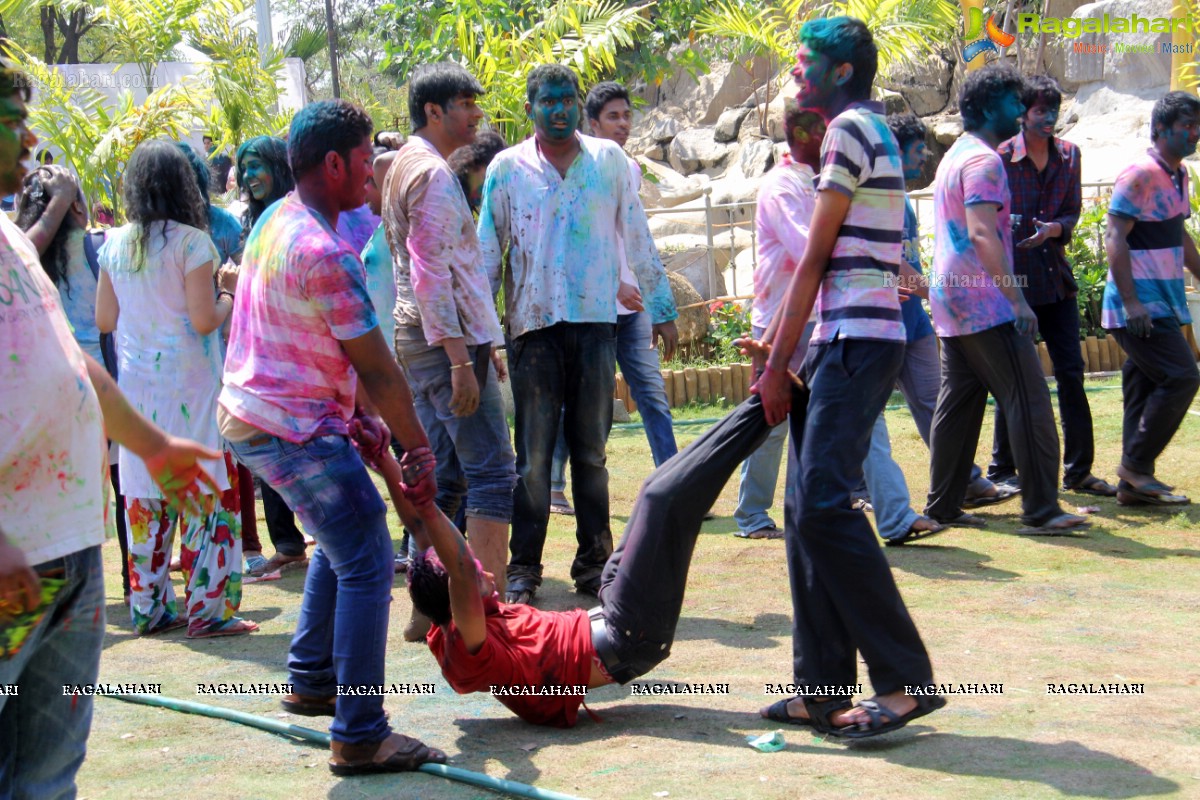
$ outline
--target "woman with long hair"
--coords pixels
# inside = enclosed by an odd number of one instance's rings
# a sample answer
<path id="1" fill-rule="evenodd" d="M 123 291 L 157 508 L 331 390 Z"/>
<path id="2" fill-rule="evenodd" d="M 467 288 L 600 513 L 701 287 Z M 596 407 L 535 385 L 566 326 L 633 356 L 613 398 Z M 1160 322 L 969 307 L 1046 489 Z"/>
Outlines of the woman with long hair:
<path id="1" fill-rule="evenodd" d="M 83 351 L 105 366 L 112 376 L 116 378 L 116 363 L 109 336 L 101 334 L 96 324 L 96 304 L 99 270 L 96 252 L 104 237 L 104 233 L 92 234 L 87 232 L 86 200 L 74 175 L 64 167 L 52 164 L 39 167 L 25 177 L 17 209 L 17 225 L 32 236 L 38 245 L 43 267 L 61 294 L 63 309 L 71 325 L 76 340 Z M 125 603 L 130 599 L 127 532 L 125 522 L 124 504 L 114 444 L 110 452 L 110 480 L 116 496 L 116 524 L 122 561 L 121 573 Z"/>
<path id="2" fill-rule="evenodd" d="M 247 199 L 247 208 L 242 219 L 241 243 L 243 247 L 252 229 L 267 208 L 294 189 L 294 181 L 288 161 L 286 142 L 275 137 L 259 136 L 245 142 L 237 149 L 235 161 L 237 184 L 241 192 Z M 256 577 L 271 573 L 289 564 L 301 564 L 306 561 L 306 547 L 304 538 L 296 522 L 295 515 L 280 495 L 263 482 L 259 483 L 268 535 L 277 552 L 269 559 L 263 557 L 261 552 L 247 552 L 246 557 L 247 574 Z"/>
<path id="3" fill-rule="evenodd" d="M 207 231 L 207 211 L 187 159 L 174 143 L 161 139 L 140 143 L 131 157 L 124 178 L 124 196 L 129 224 L 110 231 L 99 255 L 102 272 L 99 279 L 96 318 L 100 331 L 116 331 L 120 386 L 137 409 L 173 435 L 189 437 L 213 449 L 222 446 L 215 418 L 223 368 L 218 330 L 231 311 L 238 274 L 228 269 L 216 274 L 219 293 L 213 290 L 217 252 Z M 234 616 L 241 601 L 241 542 L 237 491 L 230 488 L 230 461 L 203 464 L 217 485 L 203 488 L 183 510 L 169 509 L 142 461 L 122 447 L 120 454 L 130 540 L 131 615 L 139 633 L 146 635 L 188 625 L 188 639 L 249 633 L 258 626 Z M 181 525 L 182 563 L 186 588 L 186 611 L 178 612 L 167 566 L 177 519 Z"/>
<path id="4" fill-rule="evenodd" d="M 242 220 L 244 240 L 267 207 L 283 197 L 295 187 L 287 156 L 287 145 L 282 139 L 268 136 L 258 136 L 246 141 L 237 149 L 236 156 L 237 184 L 240 192 L 246 197 L 247 208 Z"/>

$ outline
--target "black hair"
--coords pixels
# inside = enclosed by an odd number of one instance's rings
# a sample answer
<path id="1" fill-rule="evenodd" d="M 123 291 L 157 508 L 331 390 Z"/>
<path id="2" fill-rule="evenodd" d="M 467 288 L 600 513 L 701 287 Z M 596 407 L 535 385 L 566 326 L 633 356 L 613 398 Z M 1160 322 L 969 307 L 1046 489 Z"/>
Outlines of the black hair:
<path id="1" fill-rule="evenodd" d="M 269 136 L 257 136 L 243 143 L 236 152 L 235 165 L 239 191 L 247 194 L 247 207 L 242 219 L 243 236 L 247 235 L 266 207 L 283 197 L 294 188 L 294 181 L 288 161 L 288 145 L 281 139 Z M 260 201 L 250 195 L 245 185 L 245 173 L 242 161 L 251 155 L 255 156 L 265 164 L 270 175 L 272 188 L 269 196 Z"/>
<path id="2" fill-rule="evenodd" d="M 1172 91 L 1164 95 L 1154 104 L 1151 115 L 1151 141 L 1157 140 L 1159 130 L 1163 128 L 1171 128 L 1182 116 L 1189 115 L 1195 117 L 1200 115 L 1200 99 L 1189 93 L 1182 91 Z"/>
<path id="3" fill-rule="evenodd" d="M 309 104 L 296 113 L 291 123 L 287 144 L 288 158 L 293 177 L 297 179 L 323 163 L 328 152 L 336 152 L 344 159 L 348 158 L 350 151 L 371 138 L 373 123 L 369 115 L 359 105 L 340 99 L 319 101 Z"/>
<path id="4" fill-rule="evenodd" d="M 578 77 L 572 69 L 559 64 L 543 64 L 534 68 L 526 78 L 526 92 L 528 102 L 533 103 L 539 90 L 544 83 L 551 83 L 566 84 L 573 87 L 577 96 L 581 93 Z"/>
<path id="5" fill-rule="evenodd" d="M 1045 75 L 1032 75 L 1024 78 L 1025 84 L 1021 94 L 1021 102 L 1028 109 L 1040 102 L 1051 108 L 1057 108 L 1061 105 L 1062 97 L 1061 89 L 1054 79 Z"/>
<path id="6" fill-rule="evenodd" d="M 982 128 L 986 123 L 985 110 L 994 107 L 1008 94 L 1015 91 L 1019 96 L 1024 93 L 1025 81 L 1016 69 L 1008 65 L 992 64 L 975 71 L 969 72 L 960 89 L 958 101 L 964 130 L 973 131 Z"/>
<path id="7" fill-rule="evenodd" d="M 927 127 L 916 114 L 908 113 L 889 114 L 886 119 L 887 124 L 898 144 L 902 153 L 913 141 L 926 141 L 928 133 Z"/>
<path id="8" fill-rule="evenodd" d="M 815 53 L 826 56 L 834 68 L 848 62 L 853 68 L 853 74 L 844 89 L 851 100 L 863 100 L 869 98 L 878 65 L 878 51 L 872 35 L 864 22 L 854 17 L 839 16 L 811 20 L 805 23 L 800 32 L 800 41 Z"/>
<path id="9" fill-rule="evenodd" d="M 70 296 L 68 253 L 67 245 L 72 233 L 81 229 L 73 213 L 68 212 L 63 218 L 51 241 L 41 256 L 42 265 L 55 286 Z M 50 204 L 53 196 L 43 187 L 51 172 L 39 167 L 24 178 L 18 202 L 16 224 L 24 231 L 30 230 L 41 218 Z M 72 174 L 78 200 L 83 201 L 82 193 Z"/>
<path id="10" fill-rule="evenodd" d="M 507 144 L 501 134 L 493 130 L 488 130 L 477 133 L 474 143 L 456 149 L 449 157 L 448 164 L 459 180 L 464 193 L 470 202 L 469 175 L 473 170 L 486 169 L 497 154 L 506 148 Z M 472 206 L 472 211 L 477 210 Z"/>
<path id="11" fill-rule="evenodd" d="M 49 149 L 43 149 L 37 155 L 35 159 L 39 165 L 46 165 L 54 163 L 54 157 Z"/>
<path id="12" fill-rule="evenodd" d="M 209 165 L 195 150 L 189 143 L 177 140 L 176 144 L 187 159 L 195 175 L 197 184 L 206 207 L 209 225 L 211 229 L 211 208 L 210 185 L 211 173 Z"/>
<path id="13" fill-rule="evenodd" d="M 784 124 L 785 140 L 790 146 L 795 140 L 795 130 L 808 131 L 818 122 L 824 123 L 824 119 L 819 112 L 812 109 L 802 108 L 796 100 L 789 98 L 784 101 Z"/>
<path id="14" fill-rule="evenodd" d="M 32 89 L 32 83 L 28 75 L 20 69 L 9 58 L 0 58 L 0 97 L 6 98 L 16 95 L 20 97 L 25 103 L 31 99 Z"/>
<path id="15" fill-rule="evenodd" d="M 630 97 L 628 91 L 619 83 L 612 81 L 605 81 L 596 85 L 588 92 L 585 102 L 586 115 L 589 120 L 598 120 L 605 106 L 613 100 L 623 100 L 630 104 Z"/>
<path id="16" fill-rule="evenodd" d="M 123 177 L 123 192 L 127 218 L 137 226 L 137 237 L 131 267 L 134 271 L 141 269 L 153 224 L 157 222 L 163 223 L 162 234 L 166 242 L 166 223 L 172 221 L 207 231 L 207 206 L 202 197 L 191 166 L 184 154 L 174 143 L 166 139 L 153 139 L 141 143 L 133 151 Z"/>
<path id="17" fill-rule="evenodd" d="M 428 124 L 425 105 L 429 103 L 433 103 L 447 111 L 451 102 L 461 97 L 475 97 L 484 94 L 484 89 L 478 80 L 459 64 L 446 61 L 421 66 L 415 71 L 409 82 L 408 108 L 413 130 L 420 130 Z"/>
<path id="18" fill-rule="evenodd" d="M 449 586 L 449 576 L 443 564 L 432 549 L 425 552 L 418 552 L 411 557 L 408 566 L 407 581 L 409 592 L 414 608 L 438 625 L 448 625 L 452 620 Z"/>

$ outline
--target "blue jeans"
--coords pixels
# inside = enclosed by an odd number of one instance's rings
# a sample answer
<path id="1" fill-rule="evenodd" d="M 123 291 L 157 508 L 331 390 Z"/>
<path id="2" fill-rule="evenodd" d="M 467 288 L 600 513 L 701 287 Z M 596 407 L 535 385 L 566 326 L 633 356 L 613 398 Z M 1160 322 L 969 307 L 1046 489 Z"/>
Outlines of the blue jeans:
<path id="1" fill-rule="evenodd" d="M 638 408 L 656 468 L 678 452 L 673 430 L 673 421 L 666 395 L 657 348 L 652 342 L 652 326 L 649 314 L 642 311 L 618 316 L 616 360 Z M 565 439 L 560 428 L 554 452 L 551 476 L 551 490 L 560 493 L 565 490 L 565 466 L 568 452 Z"/>
<path id="2" fill-rule="evenodd" d="M 415 409 L 437 460 L 437 505 L 449 519 L 454 519 L 465 498 L 465 516 L 507 523 L 511 520 L 513 488 L 516 482 L 515 461 L 497 378 L 491 366 L 476 412 L 466 417 L 456 417 L 450 409 L 453 392 L 449 358 L 443 348 L 420 345 L 406 349 L 402 342 L 398 354 L 413 395 Z M 471 346 L 467 349 L 473 361 L 477 348 Z"/>
<path id="3" fill-rule="evenodd" d="M 345 436 L 320 436 L 298 445 L 265 434 L 248 441 L 229 443 L 237 459 L 283 497 L 318 543 L 311 554 L 297 628 L 288 653 L 288 670 L 296 693 L 316 697 L 337 696 L 339 687 L 379 686 L 385 682 L 385 656 L 393 575 L 393 552 L 384 503 L 356 451 Z M 338 697 L 331 735 L 337 741 L 357 743 L 379 742 L 390 734 L 381 696 L 348 694 Z"/>
<path id="4" fill-rule="evenodd" d="M 930 432 L 941 380 L 940 359 L 936 336 L 930 335 L 907 343 L 899 377 L 896 384 L 904 397 L 919 434 L 928 448 L 930 439 Z M 972 462 L 967 492 L 969 498 L 985 495 L 991 490 L 992 482 L 984 476 L 981 468 Z"/>
<path id="5" fill-rule="evenodd" d="M 649 314 L 644 311 L 618 316 L 616 359 L 641 416 L 656 468 L 677 453 L 670 410 L 666 396 L 657 349 L 652 342 L 652 326 Z"/>
<path id="6" fill-rule="evenodd" d="M 877 531 L 881 538 L 890 539 L 903 536 L 917 519 L 919 515 L 911 509 L 909 492 L 904 474 L 891 455 L 890 442 L 884 414 L 880 413 L 874 424 L 868 454 L 863 464 L 866 482 L 873 506 Z"/>
<path id="7" fill-rule="evenodd" d="M 67 582 L 15 657 L 0 661 L 0 684 L 18 685 L 19 695 L 0 695 L 0 797 L 27 800 L 51 800 L 75 797 L 75 776 L 84 759 L 93 710 L 92 696 L 63 696 L 63 685 L 96 683 L 105 625 L 105 601 L 100 546 L 95 546 L 34 566 L 36 573 L 63 579 Z"/>
<path id="8" fill-rule="evenodd" d="M 515 433 L 518 481 L 515 493 L 508 573 L 509 590 L 536 588 L 541 584 L 543 551 L 549 518 L 550 466 L 561 413 L 570 456 L 578 549 L 570 573 L 579 587 L 597 580 L 613 547 L 609 516 L 609 497 L 605 447 L 611 426 L 615 372 L 615 325 L 598 323 L 560 323 L 525 334 L 510 342 L 509 364 L 515 403 Z"/>
<path id="9" fill-rule="evenodd" d="M 741 466 L 738 496 L 738 505 L 734 513 L 734 519 L 741 532 L 748 533 L 769 527 L 777 527 L 768 512 L 774 502 L 774 497 L 783 450 L 787 437 L 788 425 L 782 424 L 773 429 L 758 449 L 747 458 Z M 811 321 L 806 325 L 788 367 L 797 372 L 804 360 L 815 323 Z M 752 326 L 752 338 L 761 339 L 765 332 L 765 327 Z M 786 476 L 786 483 L 791 486 L 794 476 L 790 472 Z"/>

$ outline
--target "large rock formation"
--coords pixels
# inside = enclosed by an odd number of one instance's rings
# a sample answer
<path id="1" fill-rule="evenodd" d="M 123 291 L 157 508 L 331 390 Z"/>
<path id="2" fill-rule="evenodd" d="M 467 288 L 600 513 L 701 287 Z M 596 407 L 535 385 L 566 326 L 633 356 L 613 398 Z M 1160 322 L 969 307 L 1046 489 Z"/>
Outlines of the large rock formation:
<path id="1" fill-rule="evenodd" d="M 719 175 L 733 149 L 731 145 L 716 141 L 713 127 L 696 127 L 682 131 L 674 137 L 668 149 L 668 157 L 671 167 L 681 173 L 687 174 L 704 171 L 710 174 L 715 170 Z"/>
<path id="2" fill-rule="evenodd" d="M 707 74 L 695 77 L 685 70 L 680 70 L 657 86 L 647 87 L 640 92 L 652 106 L 673 106 L 679 109 L 686 127 L 715 124 L 726 109 L 741 105 L 749 95 L 771 77 L 772 67 L 770 59 L 754 57 L 733 63 L 714 62 Z"/>

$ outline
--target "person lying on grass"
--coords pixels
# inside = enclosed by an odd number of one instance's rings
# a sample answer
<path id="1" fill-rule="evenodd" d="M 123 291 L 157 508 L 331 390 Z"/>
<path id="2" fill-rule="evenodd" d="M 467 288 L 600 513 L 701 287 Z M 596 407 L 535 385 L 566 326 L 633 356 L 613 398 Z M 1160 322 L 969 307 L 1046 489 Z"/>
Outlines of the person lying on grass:
<path id="1" fill-rule="evenodd" d="M 401 518 L 423 550 L 410 564 L 408 582 L 412 604 L 434 622 L 426 640 L 450 685 L 457 693 L 490 692 L 504 705 L 527 722 L 562 727 L 574 726 L 586 690 L 611 683 L 627 684 L 667 659 L 681 611 L 691 558 L 704 514 L 711 508 L 735 468 L 760 445 L 769 431 L 758 396 L 745 402 L 684 450 L 654 471 L 642 486 L 622 538 L 602 573 L 599 608 L 550 613 L 526 604 L 512 605 L 500 602 L 494 576 L 482 570 L 465 538 L 428 498 L 418 498 L 404 490 L 434 465 L 431 454 L 410 453 L 403 471 L 386 450 L 365 442 L 363 449 L 386 480 Z M 886 721 L 862 708 L 852 708 L 848 707 L 810 724 L 820 732 L 853 739 L 889 732 L 940 706 L 928 703 L 903 716 L 890 715 Z"/>

